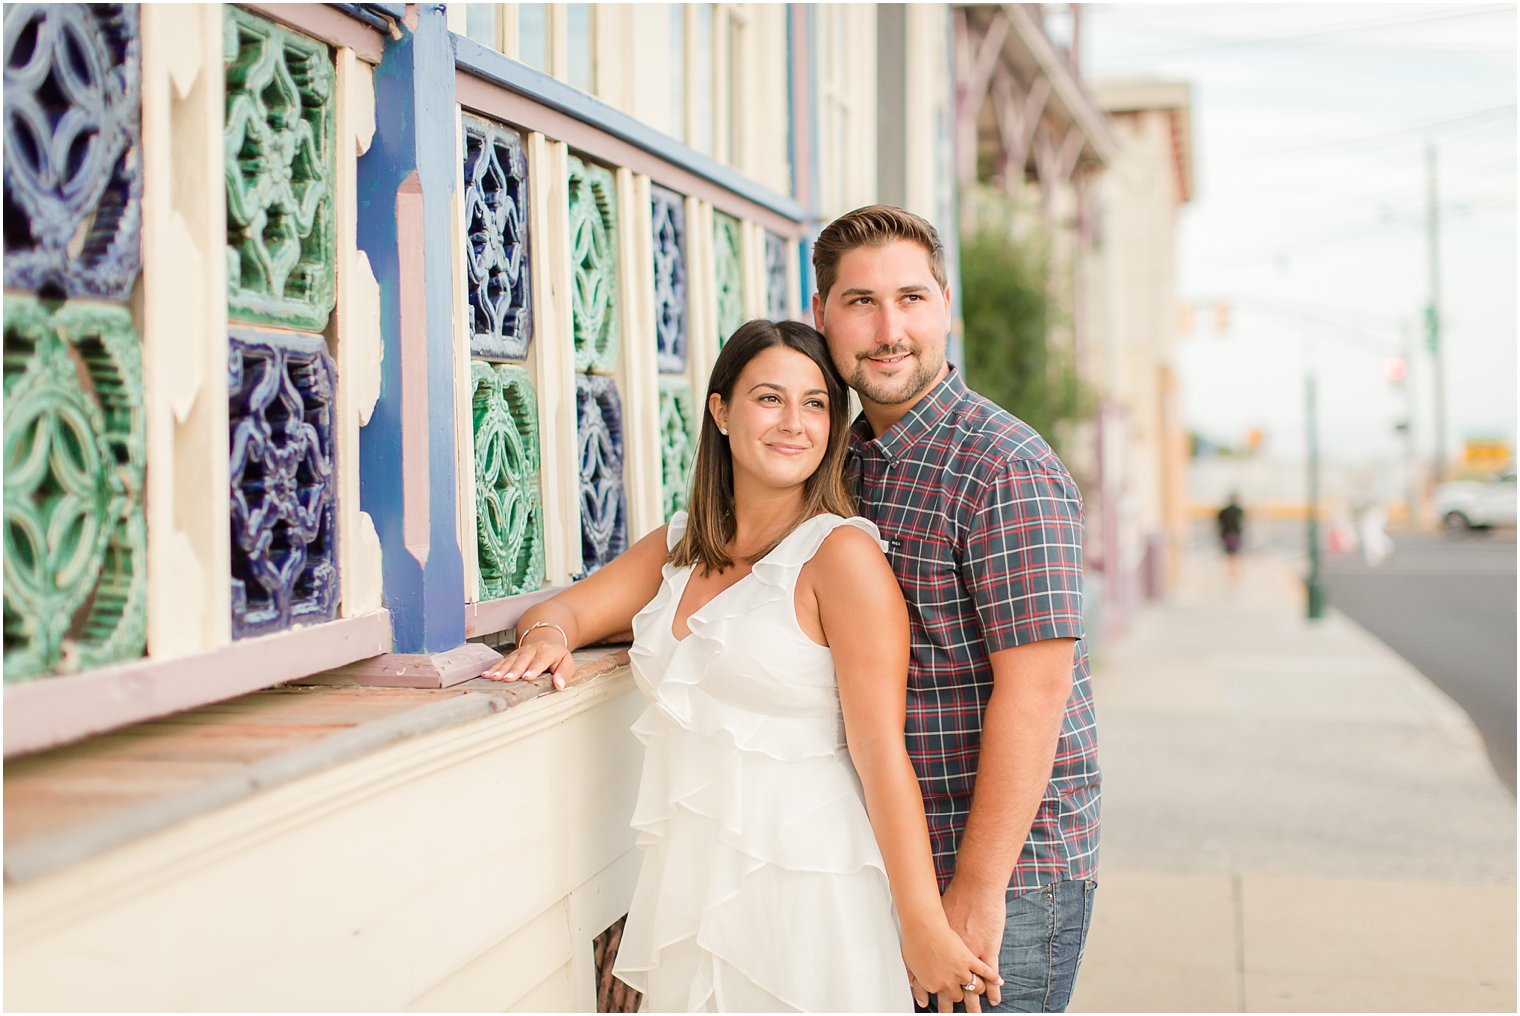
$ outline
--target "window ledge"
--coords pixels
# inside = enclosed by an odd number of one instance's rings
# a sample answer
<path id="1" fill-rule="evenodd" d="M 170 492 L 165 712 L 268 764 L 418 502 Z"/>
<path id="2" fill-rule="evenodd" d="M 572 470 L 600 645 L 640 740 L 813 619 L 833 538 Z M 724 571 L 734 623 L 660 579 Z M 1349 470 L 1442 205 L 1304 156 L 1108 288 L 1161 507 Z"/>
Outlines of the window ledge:
<path id="1" fill-rule="evenodd" d="M 504 684 L 481 677 L 446 689 L 383 689 L 360 687 L 278 687 L 122 729 L 79 743 L 7 762 L 4 771 L 4 875 L 7 886 L 29 881 L 265 790 L 360 757 L 394 743 L 491 716 L 552 693 L 547 676 L 534 681 Z M 573 694 L 587 684 L 601 685 L 627 668 L 627 648 L 600 646 L 577 652 L 578 674 Z"/>

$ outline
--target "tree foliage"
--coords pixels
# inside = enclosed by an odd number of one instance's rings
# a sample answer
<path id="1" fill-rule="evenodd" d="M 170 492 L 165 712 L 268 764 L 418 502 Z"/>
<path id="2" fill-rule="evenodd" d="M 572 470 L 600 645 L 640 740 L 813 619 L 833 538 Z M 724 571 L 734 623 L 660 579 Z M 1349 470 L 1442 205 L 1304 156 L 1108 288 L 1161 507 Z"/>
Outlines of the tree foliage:
<path id="1" fill-rule="evenodd" d="M 1075 369 L 1070 351 L 1050 341 L 1051 325 L 1058 310 L 1050 303 L 1049 262 L 1044 242 L 1013 243 L 1006 224 L 983 220 L 976 230 L 963 239 L 960 252 L 960 278 L 967 384 L 1039 431 L 1060 452 L 1071 425 L 1087 418 L 1093 401 Z"/>

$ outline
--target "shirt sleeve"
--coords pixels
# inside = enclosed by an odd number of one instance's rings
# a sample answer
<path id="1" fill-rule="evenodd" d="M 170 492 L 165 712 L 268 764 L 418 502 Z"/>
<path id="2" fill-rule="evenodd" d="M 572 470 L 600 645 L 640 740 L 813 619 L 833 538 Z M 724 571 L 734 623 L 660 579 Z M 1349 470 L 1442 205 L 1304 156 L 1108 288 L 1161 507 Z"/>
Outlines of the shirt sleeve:
<path id="1" fill-rule="evenodd" d="M 1069 475 L 1039 463 L 1005 459 L 988 483 L 967 535 L 963 568 L 966 584 L 974 602 L 989 653 L 1043 640 L 1083 637 L 1082 549 L 1083 509 L 1080 494 Z"/>

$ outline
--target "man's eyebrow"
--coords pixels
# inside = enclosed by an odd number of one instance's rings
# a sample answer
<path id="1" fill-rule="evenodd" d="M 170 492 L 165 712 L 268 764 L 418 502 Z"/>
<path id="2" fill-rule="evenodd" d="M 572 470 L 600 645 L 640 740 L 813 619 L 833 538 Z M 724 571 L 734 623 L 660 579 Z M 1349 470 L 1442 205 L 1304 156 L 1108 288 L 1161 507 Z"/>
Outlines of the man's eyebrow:
<path id="1" fill-rule="evenodd" d="M 896 290 L 899 294 L 923 293 L 930 292 L 930 286 L 921 284 L 911 284 L 900 287 Z M 844 298 L 863 295 L 875 295 L 875 289 L 860 287 L 853 287 L 843 291 L 840 295 Z"/>

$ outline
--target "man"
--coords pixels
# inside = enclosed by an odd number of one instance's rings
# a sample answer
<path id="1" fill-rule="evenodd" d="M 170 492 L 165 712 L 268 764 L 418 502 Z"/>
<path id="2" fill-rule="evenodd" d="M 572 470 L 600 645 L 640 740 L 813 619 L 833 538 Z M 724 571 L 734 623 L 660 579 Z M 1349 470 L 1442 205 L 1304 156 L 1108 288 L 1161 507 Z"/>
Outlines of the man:
<path id="1" fill-rule="evenodd" d="M 912 636 L 906 740 L 922 789 L 944 908 L 951 924 L 975 952 L 1000 971 L 1004 984 L 977 984 L 966 994 L 970 1011 L 980 1011 L 980 990 L 993 1011 L 1063 1011 L 1069 1001 L 1090 920 L 1097 854 L 1100 787 L 1088 663 L 1082 624 L 1082 499 L 1067 470 L 1037 432 L 966 387 L 945 356 L 951 317 L 943 248 L 931 224 L 901 209 L 877 205 L 850 212 L 824 228 L 814 247 L 816 327 L 826 336 L 834 362 L 861 400 L 864 412 L 853 428 L 848 477 L 862 513 L 878 524 L 909 607 Z M 929 999 L 915 984 L 920 1007 Z"/>

